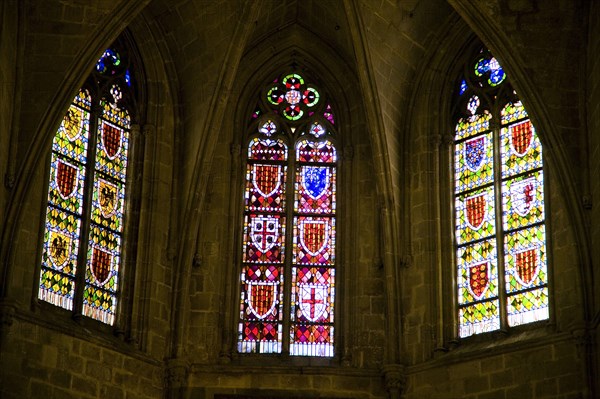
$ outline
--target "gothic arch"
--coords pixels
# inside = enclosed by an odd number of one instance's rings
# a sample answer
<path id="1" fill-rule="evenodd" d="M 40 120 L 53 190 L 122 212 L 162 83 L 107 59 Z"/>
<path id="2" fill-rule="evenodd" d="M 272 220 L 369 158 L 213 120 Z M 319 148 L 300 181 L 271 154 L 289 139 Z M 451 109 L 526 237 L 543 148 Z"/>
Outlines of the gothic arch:
<path id="1" fill-rule="evenodd" d="M 410 132 L 416 134 L 407 142 L 415 159 L 426 154 L 429 176 L 423 190 L 413 186 L 410 200 L 413 207 L 425 205 L 426 230 L 432 238 L 414 235 L 413 246 L 429 249 L 415 255 L 424 265 L 429 265 L 425 275 L 432 283 L 428 294 L 432 310 L 420 322 L 432 325 L 432 340 L 422 347 L 433 355 L 436 351 L 443 353 L 456 347 L 455 334 L 456 325 L 453 274 L 449 259 L 452 259 L 453 217 L 449 184 L 452 178 L 448 169 L 450 157 L 449 147 L 452 140 L 450 136 L 454 129 L 451 123 L 450 102 L 460 70 L 464 64 L 463 54 L 470 48 L 481 45 L 463 20 L 457 15 L 450 22 L 453 28 L 441 32 L 445 35 L 438 48 L 434 48 L 423 61 L 423 72 L 419 78 L 413 96 Z M 573 237 L 574 232 L 562 229 L 552 230 L 552 226 L 573 224 L 573 230 L 582 228 L 576 216 L 552 211 L 571 204 L 569 196 L 565 196 L 565 188 L 558 176 L 563 172 L 560 166 L 565 160 L 555 159 L 561 157 L 561 151 L 551 147 L 553 129 L 545 130 L 551 123 L 545 111 L 540 114 L 535 112 L 544 106 L 533 89 L 523 93 L 519 92 L 519 97 L 525 104 L 531 118 L 538 129 L 540 140 L 550 148 L 545 155 L 547 177 L 550 181 L 546 200 L 548 204 L 548 240 L 565 243 L 572 256 L 585 259 L 585 249 L 580 248 L 577 236 Z M 563 294 L 569 288 L 557 279 L 553 284 L 551 275 L 550 290 L 557 293 L 551 301 L 551 320 L 558 324 L 550 328 L 567 329 L 573 323 L 582 322 L 585 317 L 584 305 L 586 293 L 582 291 L 574 302 Z M 578 283 L 584 280 L 585 272 L 580 265 L 567 265 L 554 247 L 550 256 L 556 258 L 553 265 L 555 271 L 575 273 L 574 278 Z M 530 79 L 524 74 L 510 75 L 515 65 L 508 65 L 508 77 L 517 89 L 531 85 Z M 502 59 L 503 55 L 494 53 L 503 64 L 512 62 L 512 58 Z M 576 305 L 578 312 L 569 313 L 566 309 Z M 414 277 L 414 271 L 408 271 L 404 280 Z M 420 172 L 415 169 L 410 173 L 415 175 Z M 504 44 L 503 48 L 510 49 L 510 45 Z M 535 100 L 528 98 L 533 93 Z"/>

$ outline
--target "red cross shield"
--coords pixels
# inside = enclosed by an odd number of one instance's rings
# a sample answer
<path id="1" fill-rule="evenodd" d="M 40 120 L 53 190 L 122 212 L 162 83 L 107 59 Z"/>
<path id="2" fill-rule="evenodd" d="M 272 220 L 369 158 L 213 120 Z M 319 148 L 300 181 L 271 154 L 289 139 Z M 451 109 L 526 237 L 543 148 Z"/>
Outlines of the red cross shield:
<path id="1" fill-rule="evenodd" d="M 539 270 L 538 253 L 538 247 L 534 247 L 515 253 L 515 265 L 517 273 L 517 278 L 522 285 L 529 286 L 534 281 L 537 276 Z"/>
<path id="2" fill-rule="evenodd" d="M 489 261 L 486 261 L 474 264 L 473 264 L 468 267 L 469 275 L 469 290 L 476 300 L 478 300 L 482 298 L 489 284 Z"/>
<path id="3" fill-rule="evenodd" d="M 523 156 L 528 150 L 532 142 L 533 136 L 533 130 L 531 122 L 528 120 L 521 123 L 513 125 L 509 127 L 512 147 L 515 153 L 519 156 Z"/>
<path id="4" fill-rule="evenodd" d="M 482 225 L 485 219 L 487 207 L 486 198 L 485 193 L 466 198 L 466 220 L 468 225 L 474 230 L 478 230 Z"/>
<path id="5" fill-rule="evenodd" d="M 109 277 L 110 277 L 111 265 L 113 259 L 113 255 L 106 251 L 95 246 L 93 246 L 92 256 L 91 263 L 91 272 L 94 277 L 100 286 L 101 285 L 105 284 Z"/>
<path id="6" fill-rule="evenodd" d="M 72 240 L 71 236 L 58 231 L 49 231 L 49 240 L 48 253 L 49 257 L 52 262 L 57 268 L 61 268 L 65 266 L 71 255 Z"/>
<path id="7" fill-rule="evenodd" d="M 319 284 L 298 284 L 298 305 L 303 317 L 312 322 L 317 321 L 325 312 L 327 305 L 327 285 Z"/>
<path id="8" fill-rule="evenodd" d="M 278 190 L 281 184 L 281 165 L 267 165 L 255 164 L 253 167 L 253 180 L 252 182 L 255 189 L 264 197 L 269 197 Z"/>
<path id="9" fill-rule="evenodd" d="M 277 295 L 278 291 L 277 282 L 247 282 L 247 296 L 248 310 L 259 319 L 263 319 L 269 315 L 272 314 L 277 304 Z"/>
<path id="10" fill-rule="evenodd" d="M 78 177 L 78 168 L 64 161 L 65 160 L 58 159 L 56 169 L 55 180 L 56 186 L 60 195 L 64 200 L 72 196 L 75 190 L 76 184 Z"/>
<path id="11" fill-rule="evenodd" d="M 266 216 L 260 216 L 252 218 L 251 227 L 250 238 L 257 249 L 264 253 L 271 249 L 277 242 L 279 235 L 279 219 L 274 217 Z"/>
<path id="12" fill-rule="evenodd" d="M 300 222 L 299 229 L 299 237 L 302 248 L 308 253 L 314 256 L 319 254 L 325 247 L 329 239 L 329 232 L 330 228 L 328 222 L 324 220 L 304 220 Z"/>
<path id="13" fill-rule="evenodd" d="M 105 152 L 109 159 L 113 159 L 117 156 L 120 151 L 122 142 L 123 130 L 116 126 L 109 124 L 102 120 L 101 136 L 101 140 L 103 148 Z"/>

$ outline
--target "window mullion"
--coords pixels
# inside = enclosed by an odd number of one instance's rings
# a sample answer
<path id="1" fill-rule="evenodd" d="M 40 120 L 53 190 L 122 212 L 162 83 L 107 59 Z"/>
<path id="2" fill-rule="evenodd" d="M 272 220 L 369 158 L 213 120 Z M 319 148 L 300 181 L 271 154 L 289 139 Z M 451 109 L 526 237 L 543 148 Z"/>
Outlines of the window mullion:
<path id="1" fill-rule="evenodd" d="M 81 319 L 83 312 L 83 296 L 85 285 L 85 277 L 87 266 L 87 257 L 91 224 L 91 214 L 96 158 L 98 121 L 100 117 L 101 107 L 97 103 L 91 110 L 89 136 L 83 199 L 78 257 L 77 258 L 77 270 L 75 278 L 75 289 L 73 311 L 73 318 L 77 320 Z"/>
<path id="2" fill-rule="evenodd" d="M 494 116 L 491 121 L 493 134 L 494 178 L 494 190 L 495 194 L 494 199 L 496 234 L 497 268 L 498 272 L 498 290 L 500 323 L 500 331 L 507 331 L 508 327 L 507 318 L 505 281 L 504 242 L 503 215 L 502 186 L 501 154 L 500 151 L 501 144 L 500 139 L 500 127 L 499 110 L 494 108 Z"/>
<path id="3" fill-rule="evenodd" d="M 285 251 L 284 274 L 284 293 L 283 322 L 282 353 L 289 355 L 290 339 L 292 309 L 291 286 L 292 278 L 293 256 L 294 220 L 295 183 L 297 171 L 295 152 L 295 144 L 290 150 L 288 161 L 288 167 L 286 179 L 286 207 L 285 211 L 286 217 Z"/>

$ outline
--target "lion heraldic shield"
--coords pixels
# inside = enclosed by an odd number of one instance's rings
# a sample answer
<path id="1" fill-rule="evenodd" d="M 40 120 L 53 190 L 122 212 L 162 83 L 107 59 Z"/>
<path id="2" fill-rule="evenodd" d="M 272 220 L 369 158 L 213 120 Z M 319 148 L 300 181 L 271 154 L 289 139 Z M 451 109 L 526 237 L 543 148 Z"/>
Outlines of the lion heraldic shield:
<path id="1" fill-rule="evenodd" d="M 527 216 L 527 215 L 531 209 L 535 196 L 537 183 L 535 177 L 531 177 L 520 181 L 513 182 L 510 187 L 510 192 L 512 204 L 512 209 L 519 215 L 523 217 Z"/>

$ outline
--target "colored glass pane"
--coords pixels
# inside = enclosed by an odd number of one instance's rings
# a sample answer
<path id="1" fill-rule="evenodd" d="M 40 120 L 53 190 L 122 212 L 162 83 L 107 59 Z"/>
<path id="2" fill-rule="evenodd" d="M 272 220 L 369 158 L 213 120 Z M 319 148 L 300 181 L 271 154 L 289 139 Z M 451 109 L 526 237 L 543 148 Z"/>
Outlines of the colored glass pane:
<path id="1" fill-rule="evenodd" d="M 495 300 L 483 302 L 459 308 L 459 334 L 462 338 L 477 334 L 494 331 L 500 329 L 499 302 L 498 298 Z"/>
<path id="2" fill-rule="evenodd" d="M 495 58 L 483 51 L 474 65 L 473 75 L 462 81 L 459 95 L 468 90 L 473 94 L 469 100 L 457 100 L 463 108 L 458 114 L 471 114 L 482 109 L 501 110 L 493 115 L 488 111 L 458 120 L 455 131 L 454 156 L 454 177 L 456 245 L 459 328 L 460 337 L 501 329 L 500 308 L 506 309 L 508 327 L 548 319 L 548 281 L 545 227 L 543 163 L 541 143 L 521 102 L 506 102 L 496 87 L 505 83 L 506 75 Z M 490 128 L 491 117 L 501 120 L 500 128 Z M 487 79 L 488 87 L 482 90 L 484 86 L 480 78 Z M 500 216 L 502 221 L 502 227 L 495 225 Z M 513 92 L 509 87 L 505 92 Z"/>
<path id="3" fill-rule="evenodd" d="M 473 115 L 468 118 L 463 118 L 459 120 L 456 126 L 455 139 L 458 140 L 489 130 L 489 123 L 491 118 L 491 114 L 487 113 Z"/>
<path id="4" fill-rule="evenodd" d="M 505 250 L 506 288 L 507 292 L 513 292 L 537 286 L 546 284 L 547 280 L 547 258 L 545 242 L 545 230 L 544 225 L 542 225 L 510 233 L 505 236 Z"/>
<path id="5" fill-rule="evenodd" d="M 473 191 L 466 194 L 457 195 L 455 202 L 456 226 L 456 236 L 457 244 L 462 244 L 488 237 L 495 234 L 495 215 L 494 190 L 492 186 Z"/>
<path id="6" fill-rule="evenodd" d="M 96 158 L 96 169 L 106 175 L 113 177 L 118 180 L 125 181 L 128 152 L 128 140 L 129 132 L 125 129 L 104 120 L 99 120 L 98 135 L 98 140 Z"/>
<path id="7" fill-rule="evenodd" d="M 283 212 L 285 209 L 285 194 L 287 166 L 279 164 L 269 164 L 247 163 L 246 182 L 245 206 L 247 210 L 253 211 L 276 212 Z"/>
<path id="8" fill-rule="evenodd" d="M 244 249 L 244 262 L 261 263 L 282 263 L 284 260 L 285 246 L 284 248 L 285 230 L 285 224 L 286 218 L 278 214 L 255 214 L 251 213 L 246 216 L 244 220 L 244 239 L 243 243 Z"/>
<path id="9" fill-rule="evenodd" d="M 335 168 L 318 166 L 307 166 L 298 167 L 296 175 L 296 183 L 295 187 L 296 191 L 295 205 L 294 207 L 296 212 L 320 214 L 327 214 L 332 213 L 335 209 L 335 197 L 336 177 Z"/>
<path id="10" fill-rule="evenodd" d="M 505 127 L 501 128 L 501 146 L 502 168 L 502 177 L 504 178 L 542 167 L 542 149 L 541 144 L 535 132 L 535 129 L 529 120 L 524 120 Z"/>
<path id="11" fill-rule="evenodd" d="M 503 215 L 503 226 L 505 230 L 511 230 L 527 226 L 536 223 L 543 222 L 545 217 L 544 209 L 543 173 L 541 170 L 535 173 L 521 176 L 502 182 L 502 189 Z"/>
<path id="12" fill-rule="evenodd" d="M 457 174 L 455 182 L 457 186 L 455 191 L 460 192 L 493 182 L 494 177 L 493 164 L 493 149 L 492 132 L 472 137 L 466 140 L 458 142 L 455 146 L 455 152 L 454 156 L 455 162 L 455 173 Z"/>
<path id="13" fill-rule="evenodd" d="M 508 322 L 509 326 L 516 326 L 524 324 L 549 319 L 548 296 L 548 287 L 543 287 L 541 288 L 513 295 L 508 298 Z"/>
<path id="14" fill-rule="evenodd" d="M 335 118 L 333 113 L 332 108 L 330 104 L 327 104 L 326 109 L 324 113 L 324 117 L 333 125 L 335 124 Z"/>
<path id="15" fill-rule="evenodd" d="M 56 153 L 52 153 L 51 164 L 48 198 L 49 204 L 81 216 L 83 202 L 83 188 L 85 177 L 85 165 L 73 162 Z"/>
<path id="16" fill-rule="evenodd" d="M 281 138 L 276 140 L 253 138 L 248 147 L 248 158 L 255 160 L 264 160 L 283 161 L 287 160 L 287 147 Z"/>
<path id="17" fill-rule="evenodd" d="M 332 143 L 328 141 L 320 142 L 316 142 L 305 139 L 300 141 L 299 141 L 296 147 L 297 155 L 297 160 L 303 162 L 316 162 L 333 163 L 337 161 L 337 153 L 335 148 Z"/>
<path id="18" fill-rule="evenodd" d="M 294 227 L 293 232 L 294 238 L 293 242 L 294 246 L 295 262 L 298 264 L 318 264 L 329 265 L 334 263 L 335 257 L 335 218 L 310 217 L 301 216 L 294 218 Z"/>

